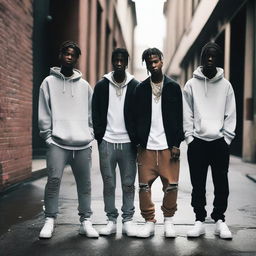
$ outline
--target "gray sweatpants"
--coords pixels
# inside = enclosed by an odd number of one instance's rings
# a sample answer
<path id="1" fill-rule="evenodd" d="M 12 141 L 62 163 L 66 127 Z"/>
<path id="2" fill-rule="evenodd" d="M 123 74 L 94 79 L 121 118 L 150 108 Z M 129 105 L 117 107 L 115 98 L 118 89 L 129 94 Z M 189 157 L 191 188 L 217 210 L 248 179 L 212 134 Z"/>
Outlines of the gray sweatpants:
<path id="1" fill-rule="evenodd" d="M 134 185 L 136 173 L 136 152 L 131 143 L 109 143 L 104 140 L 99 144 L 100 168 L 104 186 L 103 193 L 105 207 L 105 211 L 109 220 L 116 222 L 118 215 L 118 211 L 115 205 L 115 199 L 116 177 L 116 169 L 117 165 L 119 166 L 121 179 L 123 196 L 122 199 L 123 204 L 121 209 L 123 213 L 122 216 L 124 222 L 132 220 L 134 213 L 135 208 L 134 205 L 134 199 L 135 189 Z"/>
<path id="2" fill-rule="evenodd" d="M 92 147 L 82 150 L 67 150 L 59 147 L 53 144 L 52 143 L 49 147 L 47 154 L 47 166 L 48 178 L 45 190 L 44 200 L 45 204 L 45 217 L 52 217 L 56 218 L 58 211 L 58 203 L 61 180 L 62 178 L 64 169 L 66 164 L 70 164 L 74 175 L 77 186 L 78 202 L 79 204 L 78 209 L 81 223 L 85 219 L 90 217 L 92 213 L 91 208 L 91 179 L 90 175 L 91 169 L 91 157 Z"/>

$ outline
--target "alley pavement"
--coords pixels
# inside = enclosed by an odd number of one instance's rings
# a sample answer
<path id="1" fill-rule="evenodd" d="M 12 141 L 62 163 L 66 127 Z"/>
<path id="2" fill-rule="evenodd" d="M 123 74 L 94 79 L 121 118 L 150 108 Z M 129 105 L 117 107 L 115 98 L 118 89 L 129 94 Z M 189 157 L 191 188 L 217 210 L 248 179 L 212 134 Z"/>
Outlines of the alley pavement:
<path id="1" fill-rule="evenodd" d="M 120 216 L 118 220 L 118 233 L 109 237 L 101 237 L 97 239 L 93 239 L 78 235 L 79 225 L 79 217 L 77 213 L 77 198 L 75 182 L 70 167 L 66 166 L 61 186 L 59 205 L 59 214 L 57 219 L 54 233 L 51 239 L 39 240 L 38 235 L 44 222 L 43 209 L 43 196 L 46 177 L 39 178 L 25 183 L 10 192 L 0 196 L 0 256 L 37 255 L 58 255 L 67 256 L 71 255 L 96 256 L 141 256 L 145 255 L 152 256 L 158 255 L 185 256 L 241 256 L 256 256 L 256 185 L 255 181 L 256 165 L 244 163 L 239 158 L 231 157 L 229 176 L 230 191 L 229 206 L 226 215 L 226 222 L 229 226 L 233 234 L 233 240 L 222 240 L 214 235 L 215 224 L 210 217 L 206 219 L 206 234 L 200 238 L 188 239 L 185 234 L 192 226 L 194 222 L 194 214 L 190 205 L 191 195 L 191 189 L 186 154 L 186 145 L 182 142 L 181 151 L 181 162 L 178 201 L 178 210 L 173 218 L 178 237 L 174 239 L 164 238 L 163 225 L 163 217 L 160 209 L 163 195 L 161 183 L 158 178 L 152 186 L 153 201 L 155 202 L 157 223 L 155 236 L 146 239 L 126 237 L 121 231 L 122 225 Z M 92 206 L 93 214 L 92 221 L 98 231 L 106 222 L 102 193 L 102 180 L 99 170 L 97 145 L 93 144 L 92 190 Z M 212 210 L 213 192 L 210 169 L 209 169 L 207 184 L 207 210 L 209 216 Z M 138 195 L 138 184 L 136 180 L 135 214 L 134 221 L 139 227 L 145 221 L 140 217 Z M 119 173 L 117 179 L 116 201 L 120 214 L 121 202 L 122 198 Z M 39 169 L 44 167 L 44 160 L 35 163 Z"/>

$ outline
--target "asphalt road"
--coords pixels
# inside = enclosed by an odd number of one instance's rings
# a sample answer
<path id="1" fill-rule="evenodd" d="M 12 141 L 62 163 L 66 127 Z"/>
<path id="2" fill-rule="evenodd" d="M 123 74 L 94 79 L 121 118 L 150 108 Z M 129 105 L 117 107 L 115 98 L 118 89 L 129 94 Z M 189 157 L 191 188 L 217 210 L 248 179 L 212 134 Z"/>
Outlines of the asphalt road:
<path id="1" fill-rule="evenodd" d="M 256 256 L 256 183 L 245 175 L 253 176 L 256 172 L 256 165 L 245 164 L 237 158 L 232 157 L 229 171 L 230 189 L 229 205 L 226 215 L 226 221 L 233 234 L 233 239 L 228 241 L 220 239 L 214 235 L 214 224 L 209 216 L 206 221 L 206 235 L 197 239 L 187 239 L 186 234 L 187 230 L 194 224 L 194 215 L 190 203 L 191 188 L 186 157 L 186 145 L 182 144 L 181 166 L 178 199 L 178 210 L 174 218 L 176 229 L 178 236 L 174 239 L 165 239 L 163 232 L 163 217 L 160 209 L 163 194 L 161 188 L 161 182 L 157 179 L 152 188 L 153 199 L 155 203 L 157 223 L 155 236 L 147 239 L 131 238 L 121 234 L 121 218 L 118 219 L 118 234 L 108 237 L 101 237 L 97 240 L 78 235 L 79 223 L 79 217 L 77 213 L 77 199 L 75 182 L 69 166 L 65 170 L 61 187 L 59 206 L 59 214 L 52 239 L 40 240 L 38 235 L 43 224 L 43 195 L 46 177 L 24 184 L 17 189 L 5 195 L 0 198 L 0 256 L 33 255 L 57 255 L 68 256 L 72 255 L 109 256 L 159 255 L 184 256 L 227 256 Z M 102 197 L 102 180 L 99 172 L 97 148 L 94 144 L 93 153 L 92 184 L 92 209 L 94 213 L 92 220 L 98 231 L 106 222 Z M 211 212 L 213 197 L 213 188 L 209 169 L 207 184 L 207 202 L 208 216 Z M 144 223 L 139 211 L 138 193 L 136 193 L 135 203 L 136 211 L 133 221 L 139 226 Z M 117 181 L 116 199 L 118 208 L 121 208 L 120 176 L 118 174 Z M 136 181 L 136 187 L 138 192 L 138 185 Z"/>

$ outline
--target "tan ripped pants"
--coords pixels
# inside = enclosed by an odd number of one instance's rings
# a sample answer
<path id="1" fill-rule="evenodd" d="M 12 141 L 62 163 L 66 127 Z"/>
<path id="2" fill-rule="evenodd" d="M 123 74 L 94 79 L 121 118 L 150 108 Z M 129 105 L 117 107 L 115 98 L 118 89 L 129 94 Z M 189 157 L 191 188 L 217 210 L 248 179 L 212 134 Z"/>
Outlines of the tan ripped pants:
<path id="1" fill-rule="evenodd" d="M 161 150 L 150 150 L 139 148 L 138 153 L 138 165 L 139 183 L 140 191 L 139 189 L 140 208 L 142 216 L 146 221 L 156 222 L 155 217 L 155 208 L 153 203 L 151 199 L 151 187 L 156 178 L 160 176 L 163 185 L 163 189 L 164 195 L 162 204 L 161 208 L 163 212 L 164 217 L 172 217 L 177 209 L 177 194 L 178 190 L 179 168 L 179 160 L 174 161 L 171 157 L 171 153 L 169 149 Z"/>

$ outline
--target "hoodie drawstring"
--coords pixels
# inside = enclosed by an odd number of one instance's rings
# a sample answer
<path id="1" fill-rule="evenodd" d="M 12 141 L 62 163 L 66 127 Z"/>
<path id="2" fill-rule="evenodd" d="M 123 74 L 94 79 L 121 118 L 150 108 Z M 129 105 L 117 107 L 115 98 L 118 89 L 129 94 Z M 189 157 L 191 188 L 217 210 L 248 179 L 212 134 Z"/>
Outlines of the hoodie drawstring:
<path id="1" fill-rule="evenodd" d="M 112 143 L 114 144 L 113 147 L 114 145 L 114 150 L 118 150 L 118 149 L 122 151 L 123 149 L 123 144 L 121 143 Z M 120 148 L 119 146 L 120 144 Z"/>
<path id="2" fill-rule="evenodd" d="M 73 81 L 72 79 L 71 86 L 71 96 L 74 97 L 74 87 L 73 89 L 74 85 L 73 87 Z"/>
<path id="3" fill-rule="evenodd" d="M 73 80 L 69 81 L 71 82 L 71 96 L 74 97 L 74 84 Z M 66 91 L 66 80 L 67 79 L 63 78 L 63 95 Z"/>
<path id="4" fill-rule="evenodd" d="M 209 95 L 208 94 L 208 89 L 209 89 L 211 84 L 213 84 L 217 81 L 218 81 L 224 77 L 223 69 L 218 67 L 216 68 L 217 70 L 217 72 L 214 78 L 208 79 L 202 72 L 203 67 L 201 66 L 199 66 L 193 73 L 193 78 L 195 78 L 201 80 L 201 81 L 204 80 L 204 86 L 203 84 L 205 96 Z"/>
<path id="5" fill-rule="evenodd" d="M 206 97 L 207 95 L 207 90 L 208 92 L 207 83 L 207 78 L 205 77 L 204 81 L 205 95 Z"/>
<path id="6" fill-rule="evenodd" d="M 63 95 L 65 93 L 66 89 L 65 78 L 63 78 Z"/>
<path id="7" fill-rule="evenodd" d="M 71 86 L 71 94 L 73 98 L 75 95 L 75 91 L 74 82 L 78 81 L 82 76 L 82 74 L 79 70 L 75 69 L 73 69 L 73 73 L 72 76 L 68 77 L 65 77 L 61 72 L 61 67 L 52 67 L 50 70 L 50 75 L 52 75 L 56 77 L 61 78 L 63 81 L 63 89 L 62 91 L 64 95 L 66 92 L 66 81 L 70 81 L 72 83 Z"/>

